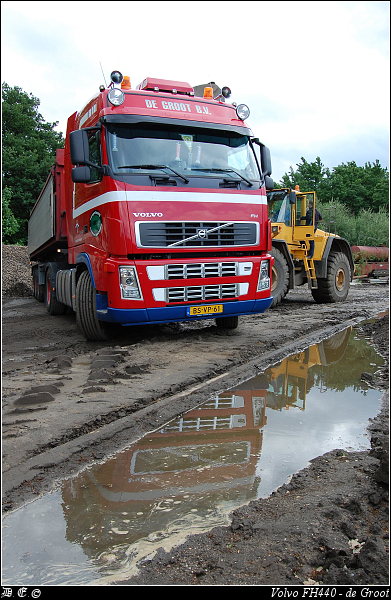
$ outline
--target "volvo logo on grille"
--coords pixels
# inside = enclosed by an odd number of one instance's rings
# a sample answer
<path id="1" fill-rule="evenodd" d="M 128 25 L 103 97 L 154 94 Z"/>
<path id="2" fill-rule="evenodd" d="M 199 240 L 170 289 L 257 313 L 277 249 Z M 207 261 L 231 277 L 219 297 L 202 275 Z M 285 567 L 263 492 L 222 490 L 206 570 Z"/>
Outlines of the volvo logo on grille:
<path id="1" fill-rule="evenodd" d="M 234 222 L 228 222 L 223 224 L 208 228 L 196 227 L 196 234 L 193 235 L 167 245 L 167 247 L 174 247 L 178 246 L 182 244 L 188 243 L 194 240 L 201 239 L 206 239 L 210 233 L 214 233 L 234 225 Z"/>
<path id="2" fill-rule="evenodd" d="M 200 239 L 205 239 L 207 236 L 208 231 L 209 230 L 205 229 L 198 228 L 197 230 L 197 234 Z"/>

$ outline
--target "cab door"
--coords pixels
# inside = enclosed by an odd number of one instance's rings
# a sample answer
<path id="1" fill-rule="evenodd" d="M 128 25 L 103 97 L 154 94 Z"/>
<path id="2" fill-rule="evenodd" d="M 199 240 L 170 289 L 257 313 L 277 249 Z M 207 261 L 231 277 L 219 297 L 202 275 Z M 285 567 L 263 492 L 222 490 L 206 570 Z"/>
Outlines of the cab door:
<path id="1" fill-rule="evenodd" d="M 74 184 L 74 189 L 73 206 L 75 218 L 75 227 L 78 235 L 75 238 L 75 245 L 86 243 L 90 236 L 90 218 L 93 210 L 84 210 L 83 206 L 100 197 L 106 190 L 103 175 L 100 169 L 90 166 L 90 180 L 87 182 L 82 182 Z M 100 131 L 91 131 L 88 137 L 89 153 L 89 157 L 92 163 L 101 166 L 101 136 Z"/>
<path id="2" fill-rule="evenodd" d="M 305 194 L 297 194 L 296 209 L 295 217 L 292 221 L 293 231 L 293 241 L 301 242 L 314 240 L 314 227 L 315 199 L 315 193 L 309 193 Z M 307 212 L 311 199 L 313 203 L 312 208 L 312 218 L 309 225 L 307 225 Z"/>

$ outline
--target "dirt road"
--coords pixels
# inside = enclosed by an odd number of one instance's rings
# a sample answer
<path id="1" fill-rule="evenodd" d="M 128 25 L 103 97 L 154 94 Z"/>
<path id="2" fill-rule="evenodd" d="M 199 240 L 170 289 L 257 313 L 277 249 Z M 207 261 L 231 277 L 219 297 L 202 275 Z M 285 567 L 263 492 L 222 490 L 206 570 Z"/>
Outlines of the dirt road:
<path id="1" fill-rule="evenodd" d="M 3 511 L 12 510 L 48 489 L 56 479 L 76 472 L 80 467 L 114 452 L 206 399 L 204 394 L 225 389 L 249 378 L 282 359 L 344 328 L 375 316 L 388 309 L 388 285 L 352 285 L 347 301 L 336 305 L 316 305 L 306 288 L 290 292 L 283 304 L 262 315 L 242 317 L 238 329 L 224 334 L 212 322 L 203 321 L 196 324 L 126 328 L 114 342 L 86 342 L 77 330 L 74 313 L 51 318 L 43 306 L 31 297 L 3 297 Z M 265 566 L 249 569 L 252 559 L 249 554 L 243 573 L 243 583 L 257 584 L 267 572 L 267 583 L 298 582 L 293 573 L 300 573 L 300 582 L 314 570 L 311 560 L 294 558 L 291 545 L 287 541 L 285 558 L 276 558 L 279 533 L 255 524 L 259 508 L 252 504 L 236 514 L 230 531 L 220 531 L 199 541 L 209 544 L 209 552 L 192 542 L 193 567 L 184 566 L 177 558 L 157 557 L 157 562 L 146 565 L 142 579 L 131 581 L 131 585 L 156 584 L 229 584 L 229 573 L 239 574 L 230 553 L 231 569 L 222 568 L 213 551 L 225 547 L 228 534 L 230 548 L 245 544 L 249 551 L 261 534 L 271 535 L 277 545 L 268 551 Z M 378 459 L 366 452 L 360 454 L 365 462 L 363 468 L 365 482 L 357 481 L 357 469 L 347 474 L 348 464 L 338 455 L 320 458 L 310 467 L 317 472 L 308 478 L 321 484 L 335 460 L 341 467 L 329 488 L 320 488 L 323 495 L 339 496 L 340 502 L 332 505 L 336 516 L 328 515 L 332 523 L 342 517 L 347 476 L 353 489 L 363 482 L 368 487 L 368 478 L 376 472 Z M 285 517 L 278 521 L 282 532 L 289 515 L 296 515 L 299 523 L 306 514 L 300 499 L 309 490 L 307 476 L 293 481 L 269 499 L 278 498 L 279 510 L 270 518 L 273 523 L 284 513 Z M 343 553 L 337 554 L 338 560 L 333 562 L 333 525 L 317 544 L 319 558 L 328 566 L 326 579 L 334 579 L 332 565 L 345 576 Z M 384 511 L 385 493 L 376 489 L 377 499 L 370 510 Z M 355 572 L 369 578 L 367 567 L 358 565 Z M 384 553 L 384 539 L 377 536 L 378 552 Z M 388 337 L 380 350 L 388 356 Z M 352 530 L 345 536 L 345 547 L 353 534 Z M 387 370 L 382 375 L 387 381 L 379 384 L 388 387 Z M 345 528 L 351 523 L 344 517 Z M 382 571 L 377 582 L 386 576 Z M 314 496 L 319 502 L 319 489 Z M 349 461 L 362 460 L 353 456 Z"/>

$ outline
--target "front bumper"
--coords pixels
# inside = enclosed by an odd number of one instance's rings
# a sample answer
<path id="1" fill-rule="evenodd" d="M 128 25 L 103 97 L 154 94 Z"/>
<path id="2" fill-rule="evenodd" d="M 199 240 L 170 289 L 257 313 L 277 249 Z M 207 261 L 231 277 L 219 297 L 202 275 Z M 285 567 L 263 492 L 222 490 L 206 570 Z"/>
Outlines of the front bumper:
<path id="1" fill-rule="evenodd" d="M 99 294 L 97 294 L 97 312 L 99 320 L 120 324 L 124 326 L 165 323 L 170 322 L 179 322 L 201 320 L 229 316 L 236 316 L 263 313 L 270 307 L 273 297 L 245 301 L 215 302 L 223 305 L 223 311 L 217 315 L 215 314 L 196 316 L 188 316 L 187 311 L 189 305 L 182 305 L 140 309 L 135 308 L 129 309 L 119 309 L 107 307 L 103 307 L 98 298 Z"/>

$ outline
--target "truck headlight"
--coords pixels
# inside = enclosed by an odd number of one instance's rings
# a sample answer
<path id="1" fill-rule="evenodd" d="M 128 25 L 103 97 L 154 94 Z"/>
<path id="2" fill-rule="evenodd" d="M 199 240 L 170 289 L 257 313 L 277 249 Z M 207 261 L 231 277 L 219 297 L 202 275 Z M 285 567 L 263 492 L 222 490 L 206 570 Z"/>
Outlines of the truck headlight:
<path id="1" fill-rule="evenodd" d="M 121 296 L 124 299 L 141 299 L 141 293 L 138 281 L 136 270 L 134 267 L 130 267 L 120 266 L 119 269 Z"/>
<path id="2" fill-rule="evenodd" d="M 258 282 L 257 291 L 261 291 L 266 290 L 270 288 L 270 275 L 269 270 L 270 266 L 268 260 L 262 260 L 261 262 Z"/>

